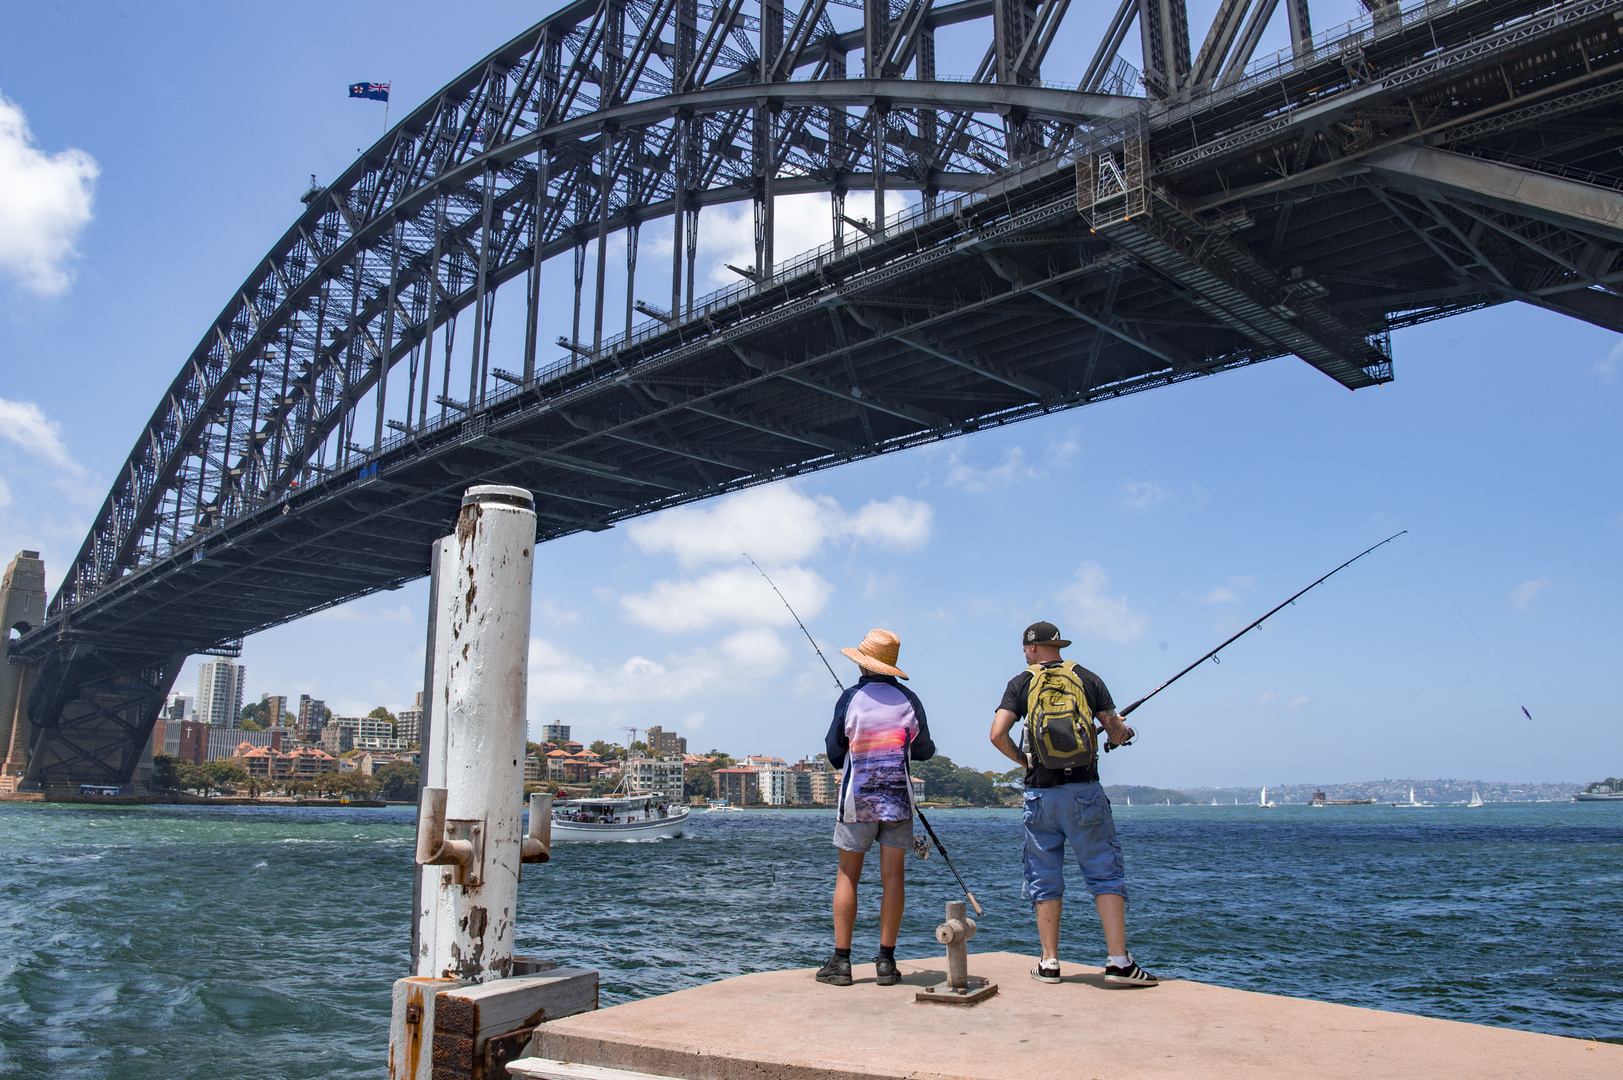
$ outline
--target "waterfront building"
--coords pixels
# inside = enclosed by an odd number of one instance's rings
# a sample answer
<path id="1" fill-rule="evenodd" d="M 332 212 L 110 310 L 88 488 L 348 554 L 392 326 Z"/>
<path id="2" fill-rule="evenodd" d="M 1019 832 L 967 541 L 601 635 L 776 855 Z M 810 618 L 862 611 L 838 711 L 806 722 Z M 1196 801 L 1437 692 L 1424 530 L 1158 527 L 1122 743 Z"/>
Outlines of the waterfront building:
<path id="1" fill-rule="evenodd" d="M 252 748 L 263 747 L 278 751 L 290 750 L 295 744 L 294 733 L 291 728 L 277 726 L 261 731 L 245 731 L 236 729 L 209 727 L 202 729 L 207 732 L 206 761 L 224 760 L 236 757 L 239 746 L 246 745 Z"/>
<path id="2" fill-rule="evenodd" d="M 811 801 L 813 805 L 834 806 L 838 801 L 839 773 L 826 770 L 808 773 L 811 789 Z"/>
<path id="3" fill-rule="evenodd" d="M 655 791 L 662 792 L 674 800 L 681 801 L 685 778 L 685 767 L 681 761 L 669 761 L 652 758 L 632 758 L 625 763 L 625 770 L 629 792 L 636 793 Z"/>
<path id="4" fill-rule="evenodd" d="M 781 758 L 757 756 L 746 758 L 746 766 L 754 769 L 757 774 L 760 800 L 774 807 L 794 804 L 795 780 L 796 773 L 785 764 Z"/>
<path id="5" fill-rule="evenodd" d="M 197 717 L 204 723 L 219 728 L 236 728 L 242 707 L 246 667 L 223 657 L 201 662 L 198 671 L 198 690 L 196 700 Z"/>
<path id="6" fill-rule="evenodd" d="M 354 729 L 342 726 L 336 723 L 328 723 L 320 730 L 319 745 L 327 753 L 336 756 L 355 748 L 355 740 Z"/>
<path id="7" fill-rule="evenodd" d="M 756 769 L 743 766 L 734 766 L 715 770 L 711 773 L 715 786 L 715 798 L 726 801 L 736 806 L 753 805 L 761 802 L 760 778 Z"/>
<path id="8" fill-rule="evenodd" d="M 807 806 L 815 804 L 812 786 L 812 773 L 801 770 L 791 770 L 790 776 L 792 783 L 792 790 L 790 794 L 790 802 L 794 805 Z"/>
<path id="9" fill-rule="evenodd" d="M 601 763 L 599 755 L 585 750 L 574 753 L 559 749 L 546 752 L 546 779 L 578 783 L 589 782 L 603 774 L 608 768 Z"/>
<path id="10" fill-rule="evenodd" d="M 300 738 L 307 742 L 314 742 L 320 738 L 326 709 L 324 700 L 313 698 L 306 694 L 301 694 L 298 702 L 297 725 Z"/>
<path id="11" fill-rule="evenodd" d="M 265 726 L 281 726 L 285 716 L 288 715 L 287 704 L 288 698 L 284 695 L 261 694 L 261 703 L 265 708 L 268 722 Z"/>
<path id="12" fill-rule="evenodd" d="M 925 782 L 922 778 L 914 777 L 910 777 L 913 798 L 915 802 L 922 801 L 925 796 Z"/>
<path id="13" fill-rule="evenodd" d="M 683 756 L 687 754 L 687 740 L 673 731 L 665 731 L 660 725 L 647 729 L 645 741 L 650 753 L 662 756 L 671 755 Z"/>
<path id="14" fill-rule="evenodd" d="M 421 745 L 421 724 L 423 712 L 421 691 L 416 691 L 413 707 L 397 712 L 397 737 L 407 745 Z"/>
<path id="15" fill-rule="evenodd" d="M 545 767 L 541 759 L 535 753 L 528 753 L 524 759 L 524 784 L 535 784 L 543 781 Z"/>
<path id="16" fill-rule="evenodd" d="M 325 773 L 339 771 L 339 759 L 317 748 L 300 746 L 284 751 L 265 746 L 257 746 L 245 739 L 239 743 L 233 756 L 250 776 L 270 781 L 308 780 Z M 257 733 L 238 733 L 251 736 Z"/>
<path id="17" fill-rule="evenodd" d="M 552 723 L 543 726 L 542 737 L 543 742 L 561 745 L 571 741 L 571 726 L 566 724 Z"/>

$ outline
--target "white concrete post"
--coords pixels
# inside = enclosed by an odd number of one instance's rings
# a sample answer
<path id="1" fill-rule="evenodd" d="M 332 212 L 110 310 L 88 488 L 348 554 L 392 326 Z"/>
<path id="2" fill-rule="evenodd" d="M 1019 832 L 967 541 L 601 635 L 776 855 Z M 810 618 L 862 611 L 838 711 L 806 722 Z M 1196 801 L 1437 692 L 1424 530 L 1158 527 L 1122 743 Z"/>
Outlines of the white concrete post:
<path id="1" fill-rule="evenodd" d="M 429 744 L 423 748 L 425 781 L 418 821 L 419 898 L 413 975 L 481 983 L 511 974 L 517 890 L 521 856 L 523 760 L 525 754 L 527 671 L 536 518 L 530 493 L 518 487 L 476 486 L 466 491 L 455 535 L 440 542 L 434 666 Z"/>

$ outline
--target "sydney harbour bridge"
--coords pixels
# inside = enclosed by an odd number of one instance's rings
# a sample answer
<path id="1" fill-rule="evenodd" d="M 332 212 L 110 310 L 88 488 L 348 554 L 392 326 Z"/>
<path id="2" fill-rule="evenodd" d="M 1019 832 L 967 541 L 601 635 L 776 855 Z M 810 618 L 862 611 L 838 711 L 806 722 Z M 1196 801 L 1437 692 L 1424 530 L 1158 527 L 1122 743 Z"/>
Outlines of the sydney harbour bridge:
<path id="1" fill-rule="evenodd" d="M 9 659 L 33 672 L 26 787 L 128 782 L 179 667 L 190 653 L 234 653 L 245 635 L 428 573 L 430 542 L 449 530 L 464 487 L 479 481 L 518 484 L 535 492 L 541 541 L 754 484 L 1292 354 L 1350 390 L 1392 379 L 1391 330 L 1515 300 L 1623 332 L 1623 0 L 1372 0 L 1353 22 L 1315 34 L 1308 0 L 1222 0 L 1207 31 L 1192 37 L 1183 0 L 791 0 L 576 0 L 493 52 L 412 112 L 330 184 L 312 187 L 295 222 L 234 289 L 155 406 L 41 624 L 18 626 Z M 696 296 L 697 241 L 707 207 L 752 204 L 755 258 L 731 288 Z M 778 196 L 827 194 L 833 241 L 809 253 L 775 249 Z M 1066 20 L 1096 43 L 1080 80 L 1044 81 L 1045 61 Z M 937 72 L 937 32 L 976 44 L 974 70 Z M 491 349 L 497 301 L 523 316 L 522 348 Z M 649 221 L 675 233 L 669 257 L 637 262 L 639 231 Z M 1289 32 L 1285 50 L 1256 55 L 1268 27 Z M 872 220 L 847 215 L 847 193 L 874 199 Z M 570 335 L 541 341 L 563 310 Z"/>

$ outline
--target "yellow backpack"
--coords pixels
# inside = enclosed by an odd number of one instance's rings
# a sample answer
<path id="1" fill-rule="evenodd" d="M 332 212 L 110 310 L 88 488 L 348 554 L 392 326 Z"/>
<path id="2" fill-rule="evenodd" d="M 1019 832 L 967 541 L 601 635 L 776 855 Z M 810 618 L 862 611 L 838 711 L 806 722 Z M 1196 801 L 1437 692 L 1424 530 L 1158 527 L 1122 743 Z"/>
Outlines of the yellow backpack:
<path id="1" fill-rule="evenodd" d="M 1029 735 L 1027 742 L 1038 762 L 1047 769 L 1062 770 L 1092 763 L 1097 757 L 1097 740 L 1092 716 L 1080 677 L 1071 661 L 1053 665 L 1034 664 L 1028 667 L 1032 678 L 1027 694 L 1026 723 Z"/>

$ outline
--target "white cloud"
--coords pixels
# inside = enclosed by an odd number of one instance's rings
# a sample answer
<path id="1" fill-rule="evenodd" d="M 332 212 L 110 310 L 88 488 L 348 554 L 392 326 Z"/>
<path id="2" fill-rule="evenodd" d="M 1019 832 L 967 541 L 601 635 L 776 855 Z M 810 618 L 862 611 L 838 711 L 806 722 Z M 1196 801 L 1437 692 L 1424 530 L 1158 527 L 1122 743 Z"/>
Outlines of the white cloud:
<path id="1" fill-rule="evenodd" d="M 1239 598 L 1239 592 L 1249 588 L 1253 583 L 1254 579 L 1252 575 L 1237 576 L 1231 575 L 1226 586 L 1220 586 L 1210 591 L 1202 600 L 1206 603 L 1229 603 L 1236 602 Z"/>
<path id="2" fill-rule="evenodd" d="M 48 418 L 36 403 L 25 401 L 12 401 L 0 397 L 0 437 L 13 443 L 30 454 L 42 457 L 77 477 L 84 475 L 84 469 L 72 458 L 62 440 L 60 424 Z"/>
<path id="3" fill-rule="evenodd" d="M 565 652 L 545 639 L 533 639 L 529 648 L 529 693 L 544 712 L 550 706 L 570 702 L 598 704 L 673 701 L 689 698 L 711 686 L 721 675 L 719 666 L 702 658 L 690 658 L 668 666 L 635 654 L 617 666 L 600 669 Z"/>
<path id="4" fill-rule="evenodd" d="M 556 625 L 574 623 L 579 619 L 579 612 L 562 608 L 552 598 L 542 598 L 537 608 L 538 621 L 546 625 Z"/>
<path id="5" fill-rule="evenodd" d="M 781 565 L 809 558 L 830 542 L 864 541 L 901 550 L 911 550 L 925 543 L 931 532 L 933 513 L 930 505 L 897 495 L 884 502 L 870 502 L 854 514 L 848 514 L 829 496 L 807 496 L 790 484 L 781 483 L 747 490 L 700 505 L 674 508 L 632 524 L 627 531 L 631 542 L 644 553 L 669 553 L 687 568 L 709 563 L 739 560 L 745 550 L 765 565 Z"/>
<path id="6" fill-rule="evenodd" d="M 740 631 L 723 640 L 721 647 L 722 654 L 747 677 L 776 674 L 789 660 L 789 651 L 776 632 L 770 628 L 758 627 Z"/>
<path id="7" fill-rule="evenodd" d="M 93 216 L 94 183 L 101 170 L 93 157 L 75 148 L 48 155 L 36 148 L 26 117 L 20 107 L 0 94 L 0 271 L 16 277 L 26 289 L 42 295 L 57 295 L 67 290 L 73 278 L 68 263 L 76 256 L 75 241 Z"/>
<path id="8" fill-rule="evenodd" d="M 1609 352 L 1605 359 L 1595 364 L 1592 369 L 1607 383 L 1612 382 L 1615 378 L 1619 366 L 1623 364 L 1623 340 L 1620 340 Z"/>
<path id="9" fill-rule="evenodd" d="M 710 281 L 719 287 L 736 284 L 744 280 L 725 265 L 729 263 L 744 269 L 753 269 L 755 260 L 753 204 L 744 202 L 707 209 L 703 214 L 699 235 L 701 262 L 710 262 Z M 780 264 L 833 240 L 833 224 L 830 197 L 824 193 L 780 196 L 775 200 L 774 260 Z M 858 220 L 871 220 L 873 213 L 872 193 L 852 192 L 846 196 L 845 216 Z M 892 191 L 887 198 L 887 212 L 892 215 L 917 201 Z M 855 228 L 847 224 L 843 230 L 848 241 L 861 235 Z"/>
<path id="10" fill-rule="evenodd" d="M 683 716 L 678 730 L 695 731 L 703 728 L 707 718 L 705 712 L 701 710 L 695 710 Z"/>
<path id="11" fill-rule="evenodd" d="M 1108 580 L 1101 567 L 1095 561 L 1081 563 L 1074 583 L 1060 592 L 1060 598 L 1070 605 L 1071 614 L 1078 628 L 1071 636 L 1087 635 L 1117 642 L 1127 642 L 1137 637 L 1150 625 L 1147 614 L 1131 611 L 1126 597 L 1112 597 L 1107 594 Z"/>
<path id="12" fill-rule="evenodd" d="M 1150 481 L 1124 481 L 1122 488 L 1123 492 L 1122 501 L 1128 508 L 1136 510 L 1148 510 L 1168 499 L 1168 493 L 1160 484 Z"/>
<path id="13" fill-rule="evenodd" d="M 1296 710 L 1308 703 L 1310 699 L 1306 696 L 1298 696 L 1292 698 L 1286 702 L 1284 708 L 1288 710 Z"/>
<path id="14" fill-rule="evenodd" d="M 1275 699 L 1276 695 L 1273 690 L 1267 690 L 1262 693 L 1259 698 L 1258 706 L 1266 706 Z"/>
<path id="15" fill-rule="evenodd" d="M 619 597 L 619 603 L 627 620 L 664 632 L 686 632 L 702 629 L 718 622 L 762 626 L 792 626 L 794 621 L 784 604 L 755 569 L 746 566 L 715 571 L 698 579 L 656 582 L 647 592 Z M 834 592 L 833 587 L 814 570 L 793 566 L 776 569 L 773 581 L 802 619 L 811 619 L 821 612 Z"/>
<path id="16" fill-rule="evenodd" d="M 1510 590 L 1507 598 L 1511 605 L 1518 610 L 1528 612 L 1533 609 L 1533 605 L 1540 593 L 1550 588 L 1554 584 L 1549 578 L 1540 577 L 1520 583 Z"/>
<path id="17" fill-rule="evenodd" d="M 0 475 L 0 510 L 9 506 L 12 501 L 12 495 L 9 487 L 6 483 L 4 477 Z"/>
<path id="18" fill-rule="evenodd" d="M 1026 463 L 1024 447 L 1016 446 L 1006 450 L 999 464 L 986 468 L 980 468 L 962 461 L 962 451 L 955 448 L 949 456 L 946 484 L 972 494 L 983 493 L 1002 489 L 1017 481 L 1031 478 L 1037 475 L 1036 471 Z"/>

